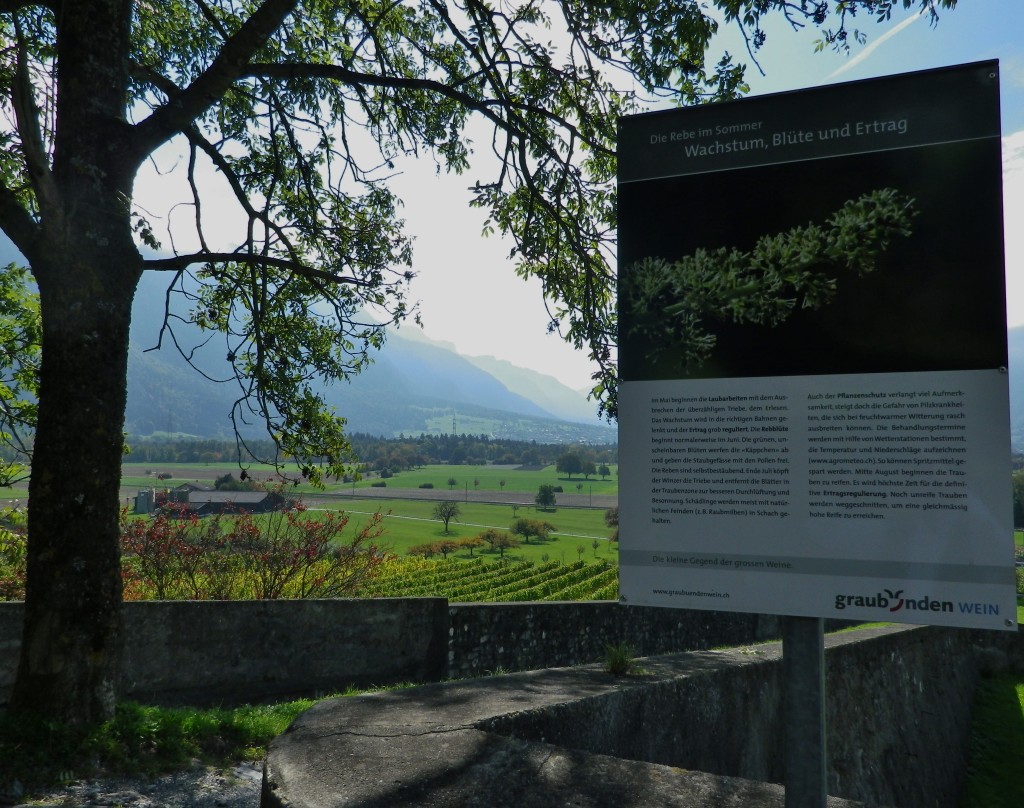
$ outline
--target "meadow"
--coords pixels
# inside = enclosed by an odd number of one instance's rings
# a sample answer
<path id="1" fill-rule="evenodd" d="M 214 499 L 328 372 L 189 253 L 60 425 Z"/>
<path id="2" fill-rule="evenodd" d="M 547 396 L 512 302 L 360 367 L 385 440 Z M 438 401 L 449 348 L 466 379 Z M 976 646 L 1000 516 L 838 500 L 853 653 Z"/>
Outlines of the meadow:
<path id="1" fill-rule="evenodd" d="M 517 492 L 529 493 L 531 498 L 542 484 L 562 486 L 565 492 L 598 495 L 617 495 L 617 467 L 612 466 L 610 475 L 603 479 L 598 475 L 591 475 L 587 480 L 577 473 L 570 478 L 551 465 L 542 468 L 509 466 L 428 465 L 413 470 L 398 472 L 383 480 L 375 472 L 357 480 L 348 482 L 332 479 L 326 480 L 322 491 L 305 482 L 288 488 L 300 494 L 314 496 L 369 488 L 383 481 L 388 489 L 405 490 L 419 489 L 428 484 L 440 493 L 453 491 L 506 493 Z M 229 473 L 238 479 L 239 469 L 235 463 L 129 463 L 122 466 L 122 488 L 166 486 L 170 488 L 188 481 L 211 485 L 216 478 Z M 280 479 L 274 469 L 267 465 L 252 465 L 246 472 L 259 480 Z M 302 479 L 296 466 L 287 464 L 282 471 L 290 479 Z M 156 473 L 171 474 L 169 479 L 157 481 Z M 454 478 L 455 484 L 450 486 L 448 480 Z"/>
<path id="2" fill-rule="evenodd" d="M 504 551 L 504 558 L 542 562 L 549 559 L 565 562 L 598 558 L 617 563 L 617 544 L 607 541 L 612 531 L 604 522 L 604 509 L 562 508 L 543 510 L 532 507 L 468 502 L 459 502 L 459 516 L 450 522 L 446 533 L 442 522 L 432 517 L 436 502 L 429 501 L 390 499 L 384 502 L 374 499 L 345 499 L 323 507 L 333 510 L 343 510 L 351 516 L 350 529 L 360 527 L 378 510 L 383 514 L 386 532 L 382 545 L 401 557 L 413 546 L 448 539 L 456 541 L 475 536 L 489 528 L 507 531 L 515 517 L 545 521 L 556 527 L 547 541 L 534 541 Z M 455 559 L 497 558 L 500 554 L 485 547 L 470 551 L 462 549 L 448 556 Z M 584 545 L 584 553 L 577 552 L 580 545 Z M 600 544 L 597 548 L 592 547 L 595 540 Z"/>

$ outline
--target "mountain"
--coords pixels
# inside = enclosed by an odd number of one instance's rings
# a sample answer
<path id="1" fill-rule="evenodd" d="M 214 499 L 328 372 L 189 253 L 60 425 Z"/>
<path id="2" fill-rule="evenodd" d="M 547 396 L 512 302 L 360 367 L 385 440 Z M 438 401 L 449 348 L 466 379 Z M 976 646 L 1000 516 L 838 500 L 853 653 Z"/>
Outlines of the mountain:
<path id="1" fill-rule="evenodd" d="M 490 356 L 467 356 L 467 360 L 503 383 L 507 388 L 517 391 L 559 418 L 587 423 L 594 419 L 596 408 L 595 402 L 587 399 L 586 392 L 570 389 L 553 376 L 537 373 L 515 365 L 510 362 Z"/>
<path id="2" fill-rule="evenodd" d="M 495 358 L 461 356 L 447 343 L 433 342 L 417 333 L 392 332 L 374 364 L 353 380 L 325 390 L 325 399 L 348 419 L 349 431 L 383 435 L 453 432 L 533 439 L 539 442 L 615 442 L 616 430 L 598 421 L 595 404 L 555 379 Z M 227 417 L 234 397 L 230 385 L 210 383 L 185 365 L 172 349 L 144 353 L 139 346 L 152 344 L 163 296 L 149 292 L 138 296 L 129 366 L 129 401 L 126 427 L 131 434 L 148 435 L 155 431 L 178 432 L 215 437 L 230 437 L 232 427 Z M 1008 332 L 1011 439 L 1014 449 L 1024 451 L 1024 326 Z"/>
<path id="3" fill-rule="evenodd" d="M 390 331 L 384 348 L 373 354 L 375 362 L 351 380 L 320 388 L 326 402 L 347 420 L 347 431 L 383 435 L 457 432 L 551 443 L 573 442 L 608 443 L 617 441 L 617 430 L 599 421 L 596 405 L 553 378 L 488 357 L 471 359 L 459 355 L 452 346 L 406 332 Z M 141 283 L 134 308 L 128 378 L 128 402 L 125 427 L 129 434 L 143 436 L 157 432 L 178 433 L 206 437 L 231 437 L 233 427 L 228 415 L 239 392 L 234 382 L 217 383 L 190 368 L 166 337 L 161 350 L 144 350 L 155 344 L 163 312 L 162 278 L 147 275 Z M 194 359 L 208 377 L 228 378 L 227 347 L 216 337 L 195 352 Z M 178 325 L 176 330 L 184 335 L 183 345 L 190 346 L 202 341 L 198 331 Z M 241 425 L 243 434 L 257 435 L 259 424 Z"/>

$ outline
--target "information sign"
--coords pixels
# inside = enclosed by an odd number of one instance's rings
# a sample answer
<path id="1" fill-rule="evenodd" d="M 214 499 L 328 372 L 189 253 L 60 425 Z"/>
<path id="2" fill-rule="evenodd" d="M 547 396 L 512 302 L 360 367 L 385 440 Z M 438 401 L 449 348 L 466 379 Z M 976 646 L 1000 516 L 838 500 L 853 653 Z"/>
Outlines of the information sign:
<path id="1" fill-rule="evenodd" d="M 621 119 L 619 144 L 620 590 L 625 603 L 1016 630 L 997 62 L 982 63 Z"/>

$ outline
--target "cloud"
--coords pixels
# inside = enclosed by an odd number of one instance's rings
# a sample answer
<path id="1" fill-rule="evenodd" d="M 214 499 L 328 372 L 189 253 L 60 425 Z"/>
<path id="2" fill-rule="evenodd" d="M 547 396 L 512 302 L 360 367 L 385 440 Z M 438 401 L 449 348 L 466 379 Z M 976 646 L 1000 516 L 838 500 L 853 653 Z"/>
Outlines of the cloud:
<path id="1" fill-rule="evenodd" d="M 921 18 L 922 14 L 918 13 L 910 16 L 905 19 L 859 51 L 855 56 L 831 73 L 827 78 L 833 79 L 847 72 L 865 61 L 882 45 L 890 39 L 898 35 Z"/>

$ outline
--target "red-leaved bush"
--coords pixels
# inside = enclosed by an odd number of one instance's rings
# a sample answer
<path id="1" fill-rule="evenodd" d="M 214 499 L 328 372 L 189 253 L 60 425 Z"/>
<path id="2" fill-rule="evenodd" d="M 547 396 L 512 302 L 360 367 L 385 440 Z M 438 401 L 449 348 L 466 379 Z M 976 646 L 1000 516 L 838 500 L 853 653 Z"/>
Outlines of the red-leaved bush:
<path id="1" fill-rule="evenodd" d="M 325 512 L 312 515 L 300 504 L 292 509 L 259 515 L 237 512 L 201 518 L 183 511 L 169 509 L 151 519 L 122 518 L 122 544 L 125 599 L 245 599 L 324 598 L 355 595 L 362 583 L 372 578 L 380 564 L 391 556 L 375 543 L 384 533 L 381 513 L 376 514 L 347 540 L 341 539 L 350 519 L 346 513 Z"/>

